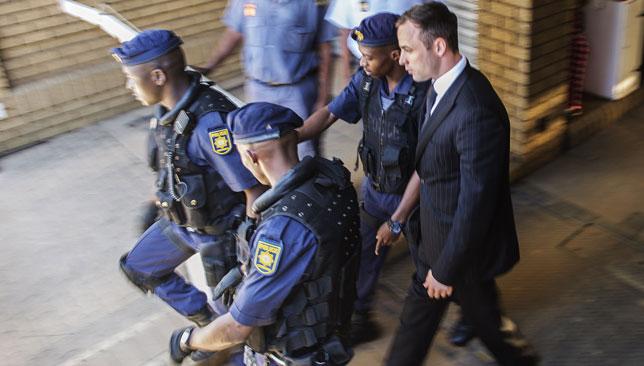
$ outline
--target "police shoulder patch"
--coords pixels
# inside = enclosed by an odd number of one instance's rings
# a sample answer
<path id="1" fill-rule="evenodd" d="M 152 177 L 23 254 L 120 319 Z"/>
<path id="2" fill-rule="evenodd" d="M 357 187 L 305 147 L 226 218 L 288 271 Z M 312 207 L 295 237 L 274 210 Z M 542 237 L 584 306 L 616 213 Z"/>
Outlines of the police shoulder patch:
<path id="1" fill-rule="evenodd" d="M 268 276 L 274 274 L 278 266 L 282 251 L 282 242 L 271 240 L 264 237 L 259 237 L 254 254 L 253 263 L 258 272 Z"/>
<path id="2" fill-rule="evenodd" d="M 229 130 L 225 128 L 220 129 L 209 132 L 210 141 L 214 152 L 219 155 L 225 155 L 229 153 L 232 149 L 232 143 Z"/>

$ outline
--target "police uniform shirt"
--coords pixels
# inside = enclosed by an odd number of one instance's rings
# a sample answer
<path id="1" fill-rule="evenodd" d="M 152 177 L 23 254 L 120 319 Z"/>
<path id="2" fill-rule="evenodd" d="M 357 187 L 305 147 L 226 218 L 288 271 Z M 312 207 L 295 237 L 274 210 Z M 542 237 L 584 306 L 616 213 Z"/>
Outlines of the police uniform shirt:
<path id="1" fill-rule="evenodd" d="M 314 0 L 230 0 L 224 15 L 223 22 L 229 27 L 243 34 L 243 61 L 247 76 L 268 84 L 291 84 L 301 80 L 315 70 L 319 64 L 319 57 L 317 51 L 317 44 L 332 41 L 336 34 L 336 28 L 324 19 L 327 3 Z"/>
<path id="2" fill-rule="evenodd" d="M 329 7 L 325 19 L 340 28 L 348 29 L 352 29 L 358 26 L 362 20 L 368 17 L 381 12 L 388 12 L 400 15 L 413 6 L 424 2 L 421 0 L 335 0 Z M 360 59 L 362 56 L 358 48 L 357 42 L 349 36 L 347 40 L 348 47 L 356 58 Z"/>
<path id="3" fill-rule="evenodd" d="M 221 117 L 221 114 L 217 112 L 209 112 L 200 118 L 187 144 L 187 153 L 190 160 L 197 165 L 204 167 L 210 171 L 215 171 L 221 175 L 227 185 L 234 191 L 239 192 L 257 185 L 258 183 L 251 173 L 243 166 L 238 152 L 233 143 L 231 134 L 225 122 Z"/>
<path id="4" fill-rule="evenodd" d="M 357 123 L 362 117 L 362 110 L 358 107 L 360 106 L 359 99 L 361 84 L 366 75 L 360 68 L 353 76 L 348 86 L 336 97 L 332 100 L 328 106 L 329 111 L 337 117 L 349 123 Z M 379 93 L 384 110 L 388 109 L 395 100 L 395 94 L 401 94 L 405 95 L 408 94 L 413 83 L 413 79 L 409 74 L 405 74 L 405 76 L 399 81 L 394 90 L 390 93 L 388 89 L 388 83 L 383 79 L 381 83 L 381 87 Z"/>
<path id="5" fill-rule="evenodd" d="M 251 249 L 251 257 L 247 275 L 238 289 L 233 303 L 230 309 L 231 316 L 238 322 L 247 326 L 264 326 L 274 323 L 279 309 L 284 301 L 291 292 L 294 286 L 301 282 L 302 277 L 315 255 L 317 248 L 317 241 L 313 233 L 299 222 L 291 218 L 277 215 L 270 218 L 261 224 L 253 237 Z"/>

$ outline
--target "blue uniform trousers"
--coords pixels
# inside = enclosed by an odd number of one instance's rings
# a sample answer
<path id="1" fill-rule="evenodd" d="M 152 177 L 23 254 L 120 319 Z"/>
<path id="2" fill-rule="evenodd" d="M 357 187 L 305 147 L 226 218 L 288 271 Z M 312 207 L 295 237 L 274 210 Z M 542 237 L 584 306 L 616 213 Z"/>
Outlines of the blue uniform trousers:
<path id="1" fill-rule="evenodd" d="M 312 110 L 318 95 L 318 77 L 316 73 L 313 73 L 303 79 L 293 84 L 275 85 L 271 85 L 252 79 L 248 79 L 245 84 L 245 94 L 248 101 L 253 102 L 268 102 L 280 105 L 288 108 L 292 110 L 304 120 L 313 112 Z M 298 154 L 301 159 L 306 156 L 315 156 L 318 152 L 318 139 L 298 143 Z"/>
<path id="2" fill-rule="evenodd" d="M 210 235 L 205 235 L 189 231 L 185 228 L 162 218 L 145 231 L 134 247 L 128 254 L 125 260 L 125 267 L 144 278 L 159 282 L 154 288 L 154 293 L 178 312 L 185 316 L 193 315 L 203 308 L 207 303 L 207 296 L 174 272 L 175 268 L 188 259 L 205 245 L 215 241 L 217 237 Z"/>
<path id="3" fill-rule="evenodd" d="M 367 220 L 361 218 L 361 228 L 362 243 L 360 263 L 357 286 L 357 299 L 354 306 L 356 311 L 367 311 L 371 309 L 377 281 L 383 264 L 390 247 L 385 247 L 381 248 L 379 257 L 375 255 L 376 234 L 379 227 L 390 218 L 393 213 L 402 199 L 402 195 L 377 192 L 372 186 L 371 180 L 366 176 L 363 180 L 361 189 L 363 201 L 363 209 L 371 218 Z"/>

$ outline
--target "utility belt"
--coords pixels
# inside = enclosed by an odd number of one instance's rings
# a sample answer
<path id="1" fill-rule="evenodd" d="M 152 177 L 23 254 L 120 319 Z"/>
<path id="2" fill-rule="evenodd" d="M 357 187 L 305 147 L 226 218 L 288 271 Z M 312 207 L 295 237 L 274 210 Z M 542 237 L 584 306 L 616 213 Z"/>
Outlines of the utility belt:
<path id="1" fill-rule="evenodd" d="M 205 207 L 194 208 L 187 205 L 180 201 L 176 202 L 169 193 L 162 191 L 157 191 L 157 205 L 160 209 L 163 215 L 173 222 L 180 226 L 185 227 L 190 231 L 202 234 L 213 235 L 220 235 L 229 230 L 236 228 L 240 223 L 245 215 L 245 204 L 237 204 L 224 214 L 213 218 L 211 218 Z"/>
<path id="2" fill-rule="evenodd" d="M 369 184 L 371 188 L 375 191 L 379 193 L 386 194 L 391 194 L 402 195 L 404 192 L 404 188 L 406 187 L 400 187 L 397 189 L 393 190 L 390 188 L 385 187 L 384 185 L 379 183 L 380 179 L 376 176 L 371 175 L 367 174 L 368 176 Z"/>
<path id="3" fill-rule="evenodd" d="M 252 78 L 252 80 L 260 84 L 273 87 L 284 86 L 293 85 L 298 83 L 304 80 L 317 74 L 318 72 L 318 68 L 313 68 L 315 69 L 312 69 L 306 74 L 302 77 L 300 79 L 289 82 L 269 82 L 261 80 L 256 78 Z"/>
<path id="4" fill-rule="evenodd" d="M 369 179 L 370 186 L 377 192 L 382 193 L 388 193 L 390 192 L 385 192 L 382 187 L 378 182 L 376 179 Z"/>
<path id="5" fill-rule="evenodd" d="M 362 162 L 364 169 L 365 175 L 369 178 L 371 187 L 376 191 L 380 193 L 395 194 L 403 194 L 409 179 L 413 171 L 407 164 L 407 155 L 404 148 L 398 147 L 386 147 L 382 153 L 366 144 L 363 137 L 357 148 L 358 157 Z M 358 159 L 357 158 L 355 168 L 357 171 L 358 165 Z"/>

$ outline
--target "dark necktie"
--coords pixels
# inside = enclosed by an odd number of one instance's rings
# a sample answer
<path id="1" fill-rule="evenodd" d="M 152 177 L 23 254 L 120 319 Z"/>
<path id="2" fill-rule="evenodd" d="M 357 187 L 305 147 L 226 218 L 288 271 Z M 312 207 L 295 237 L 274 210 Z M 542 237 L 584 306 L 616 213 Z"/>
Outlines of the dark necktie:
<path id="1" fill-rule="evenodd" d="M 431 116 L 431 112 L 437 97 L 437 94 L 433 86 L 433 84 L 430 88 L 430 93 L 428 98 L 427 99 L 427 109 L 426 111 L 428 118 L 430 114 Z"/>
<path id="2" fill-rule="evenodd" d="M 435 102 L 437 97 L 437 94 L 432 84 L 430 88 L 428 97 L 426 99 L 426 108 L 425 114 L 423 118 L 421 118 L 421 124 L 420 128 L 422 128 L 426 125 L 428 120 L 429 120 L 431 114 L 431 110 Z"/>

